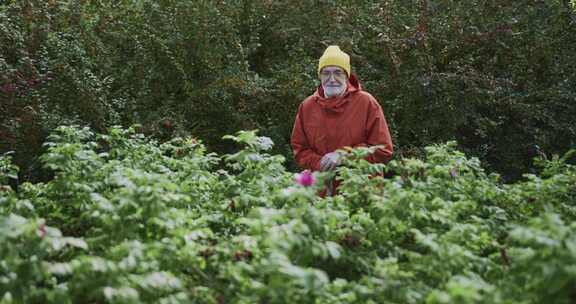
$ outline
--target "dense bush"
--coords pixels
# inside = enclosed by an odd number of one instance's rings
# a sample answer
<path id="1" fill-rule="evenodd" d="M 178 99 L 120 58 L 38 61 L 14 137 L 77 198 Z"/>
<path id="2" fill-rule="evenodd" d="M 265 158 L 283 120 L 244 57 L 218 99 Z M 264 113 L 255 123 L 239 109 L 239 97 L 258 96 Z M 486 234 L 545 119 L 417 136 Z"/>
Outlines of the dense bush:
<path id="1" fill-rule="evenodd" d="M 451 143 L 426 147 L 425 161 L 412 158 L 392 161 L 388 166 L 368 164 L 364 159 L 368 149 L 352 150 L 338 173 L 343 180 L 338 196 L 322 198 L 315 195 L 329 175 L 314 173 L 315 183 L 310 186 L 299 185 L 283 167 L 284 157 L 267 153 L 273 147 L 270 139 L 249 131 L 226 137 L 242 147 L 238 152 L 222 155 L 207 153 L 205 146 L 195 138 L 175 138 L 162 144 L 131 129 L 113 128 L 101 135 L 84 128 L 60 127 L 51 135 L 41 161 L 56 174 L 48 183 L 24 183 L 16 191 L 6 184 L 17 173 L 8 156 L 0 157 L 0 301 L 6 303 L 365 303 L 574 303 L 576 250 L 576 167 L 565 163 L 572 155 L 541 162 L 542 175 L 526 175 L 526 181 L 503 185 L 497 174 L 486 174 L 477 158 L 468 158 Z M 373 174 L 382 170 L 399 172 L 389 180 Z"/>
<path id="2" fill-rule="evenodd" d="M 502 173 L 506 179 L 517 178 L 530 167 L 536 153 L 561 154 L 575 145 L 576 88 L 576 33 L 573 29 L 576 16 L 568 0 L 534 1 L 340 1 L 299 1 L 297 5 L 275 1 L 82 1 L 8 0 L 0 3 L 0 152 L 15 150 L 14 161 L 23 168 L 21 174 L 28 178 L 40 178 L 41 143 L 56 126 L 64 124 L 86 125 L 101 132 L 113 125 L 142 124 L 144 132 L 166 141 L 172 136 L 191 134 L 204 139 L 212 151 L 227 153 L 234 147 L 218 139 L 242 129 L 258 129 L 277 143 L 274 152 L 284 154 L 290 169 L 295 169 L 288 143 L 297 104 L 317 86 L 315 67 L 323 49 L 330 44 L 338 44 L 352 56 L 353 67 L 367 88 L 382 104 L 400 154 L 408 156 L 422 155 L 424 145 L 456 139 L 462 150 L 480 158 L 489 170 Z"/>

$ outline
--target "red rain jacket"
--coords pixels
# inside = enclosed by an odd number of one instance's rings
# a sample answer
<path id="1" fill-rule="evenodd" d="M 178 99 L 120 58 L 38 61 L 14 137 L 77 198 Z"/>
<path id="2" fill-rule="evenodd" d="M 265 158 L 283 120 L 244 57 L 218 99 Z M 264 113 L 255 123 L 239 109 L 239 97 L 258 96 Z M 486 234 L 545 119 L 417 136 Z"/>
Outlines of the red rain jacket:
<path id="1" fill-rule="evenodd" d="M 291 144 L 296 161 L 301 168 L 316 171 L 320 171 L 320 160 L 325 154 L 347 146 L 353 147 L 381 145 L 385 146 L 368 156 L 367 160 L 372 163 L 386 163 L 391 159 L 393 152 L 393 145 L 387 123 L 380 105 L 372 95 L 362 90 L 358 80 L 353 73 L 349 80 L 347 91 L 341 96 L 330 99 L 325 98 L 321 85 L 315 93 L 307 98 L 300 104 L 293 128 L 291 139 Z"/>

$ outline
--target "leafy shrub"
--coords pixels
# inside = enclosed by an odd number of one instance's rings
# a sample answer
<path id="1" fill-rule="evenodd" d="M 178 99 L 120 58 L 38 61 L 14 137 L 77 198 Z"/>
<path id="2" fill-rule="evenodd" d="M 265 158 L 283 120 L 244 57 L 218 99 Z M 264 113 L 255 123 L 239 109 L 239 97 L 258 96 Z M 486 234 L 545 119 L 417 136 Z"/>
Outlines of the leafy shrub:
<path id="1" fill-rule="evenodd" d="M 380 303 L 385 302 L 408 303 L 538 303 L 545 299 L 565 304 L 573 301 L 574 219 L 576 168 L 565 161 L 571 156 L 541 162 L 543 175 L 528 175 L 525 181 L 504 185 L 497 174 L 487 174 L 478 159 L 465 157 L 454 142 L 426 147 L 426 159 L 405 158 L 383 165 L 366 163 L 367 148 L 349 151 L 344 165 L 336 170 L 342 182 L 337 195 L 323 198 L 317 195 L 331 174 L 315 173 L 313 185 L 295 183 L 292 174 L 285 170 L 283 156 L 269 154 L 273 143 L 269 138 L 258 136 L 255 131 L 243 131 L 227 137 L 242 148 L 235 153 L 220 155 L 206 152 L 204 144 L 195 138 L 176 138 L 163 144 L 131 129 L 115 127 L 100 135 L 82 127 L 59 127 L 49 138 L 41 161 L 54 172 L 54 179 L 45 183 L 23 183 L 16 192 L 5 183 L 16 170 L 7 156 L 0 157 L 0 253 L 0 297 L 4 303 L 39 302 L 174 303 L 257 303 Z M 398 174 L 385 179 L 380 173 L 392 170 Z"/>
<path id="2" fill-rule="evenodd" d="M 505 181 L 517 180 L 532 167 L 532 158 L 540 152 L 550 155 L 564 153 L 576 145 L 575 112 L 575 33 L 571 28 L 576 16 L 568 1 L 505 2 L 449 1 L 304 1 L 297 6 L 271 1 L 237 1 L 233 3 L 217 1 L 61 1 L 23 0 L 1 2 L 0 8 L 0 153 L 15 151 L 14 160 L 22 169 L 20 173 L 23 180 L 44 181 L 52 178 L 41 169 L 42 143 L 57 126 L 78 124 L 103 132 L 113 125 L 128 126 L 139 123 L 145 133 L 163 141 L 192 134 L 203 139 L 211 151 L 228 154 L 235 149 L 233 143 L 220 140 L 223 135 L 247 129 L 258 129 L 277 143 L 272 153 L 285 155 L 288 169 L 295 171 L 289 140 L 297 105 L 318 86 L 316 72 L 317 59 L 328 44 L 338 44 L 352 56 L 353 68 L 369 91 L 381 102 L 390 125 L 399 155 L 424 155 L 423 146 L 457 139 L 461 150 L 480 158 L 487 169 L 502 174 Z"/>

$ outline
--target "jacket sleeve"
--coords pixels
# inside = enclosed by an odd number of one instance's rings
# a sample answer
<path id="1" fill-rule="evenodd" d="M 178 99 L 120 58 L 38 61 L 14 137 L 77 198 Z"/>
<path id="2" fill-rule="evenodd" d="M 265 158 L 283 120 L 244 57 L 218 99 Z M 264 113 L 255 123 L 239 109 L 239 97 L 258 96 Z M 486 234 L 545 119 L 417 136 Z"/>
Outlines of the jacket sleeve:
<path id="1" fill-rule="evenodd" d="M 365 159 L 371 163 L 386 163 L 391 160 L 393 153 L 393 145 L 389 129 L 381 107 L 376 100 L 372 99 L 367 113 L 366 128 L 366 136 L 367 140 L 366 142 L 355 146 L 356 147 L 368 147 L 378 145 L 384 146 L 378 149 Z"/>
<path id="2" fill-rule="evenodd" d="M 295 121 L 291 137 L 291 144 L 295 160 L 300 167 L 304 169 L 308 169 L 314 171 L 320 171 L 320 160 L 322 156 L 315 152 L 312 148 L 309 142 L 306 132 L 304 128 L 303 117 L 302 104 L 299 108 Z"/>

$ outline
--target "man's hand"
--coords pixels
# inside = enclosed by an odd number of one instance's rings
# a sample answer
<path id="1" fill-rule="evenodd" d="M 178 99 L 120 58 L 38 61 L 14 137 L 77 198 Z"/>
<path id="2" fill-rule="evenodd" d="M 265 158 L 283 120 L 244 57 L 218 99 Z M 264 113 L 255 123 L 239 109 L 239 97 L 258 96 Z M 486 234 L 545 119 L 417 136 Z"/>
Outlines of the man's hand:
<path id="1" fill-rule="evenodd" d="M 336 152 L 332 152 L 324 155 L 320 161 L 320 170 L 323 171 L 330 171 L 335 169 L 340 163 L 340 154 Z"/>

